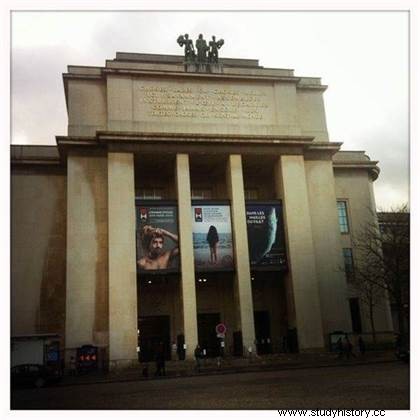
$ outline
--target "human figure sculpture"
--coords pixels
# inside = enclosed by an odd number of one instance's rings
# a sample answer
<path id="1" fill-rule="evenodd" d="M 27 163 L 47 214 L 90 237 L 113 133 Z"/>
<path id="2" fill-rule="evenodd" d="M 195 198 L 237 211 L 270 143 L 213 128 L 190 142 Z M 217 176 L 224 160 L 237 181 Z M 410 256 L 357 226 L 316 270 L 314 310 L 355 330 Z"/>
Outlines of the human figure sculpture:
<path id="1" fill-rule="evenodd" d="M 181 47 L 184 46 L 184 58 L 186 62 L 194 62 L 195 58 L 195 52 L 193 42 L 190 38 L 189 40 L 189 34 L 184 34 L 186 35 L 180 35 L 177 40 L 177 42 Z"/>
<path id="2" fill-rule="evenodd" d="M 196 51 L 195 50 L 193 41 L 190 39 L 188 34 L 180 35 L 177 39 L 177 43 L 182 47 L 184 47 L 184 62 L 188 68 L 195 64 L 196 71 L 201 71 L 208 68 L 207 64 L 218 64 L 218 51 L 224 44 L 223 38 L 217 41 L 214 35 L 208 45 L 202 34 L 199 34 L 199 36 L 195 43 Z"/>
<path id="3" fill-rule="evenodd" d="M 201 64 L 207 63 L 207 52 L 209 49 L 206 42 L 203 38 L 203 34 L 199 34 L 199 38 L 196 41 L 197 57 L 197 61 L 200 65 Z"/>
<path id="4" fill-rule="evenodd" d="M 224 42 L 223 38 L 218 41 L 216 41 L 216 37 L 213 35 L 212 37 L 212 41 L 209 42 L 209 46 L 210 50 L 208 55 L 208 59 L 210 63 L 218 63 L 218 49 L 220 49 L 224 43 Z"/>

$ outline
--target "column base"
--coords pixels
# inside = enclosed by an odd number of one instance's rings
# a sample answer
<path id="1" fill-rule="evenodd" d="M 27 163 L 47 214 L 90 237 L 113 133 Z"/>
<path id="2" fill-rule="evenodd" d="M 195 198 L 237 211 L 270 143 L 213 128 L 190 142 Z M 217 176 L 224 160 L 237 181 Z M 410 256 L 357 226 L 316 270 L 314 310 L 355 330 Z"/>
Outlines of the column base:
<path id="1" fill-rule="evenodd" d="M 313 347 L 315 348 L 311 348 L 299 349 L 299 353 L 304 354 L 322 353 L 324 353 L 327 351 L 325 347 Z"/>
<path id="2" fill-rule="evenodd" d="M 109 363 L 109 372 L 113 372 L 129 368 L 137 367 L 141 364 L 140 363 L 137 359 L 124 359 L 120 360 L 110 360 Z"/>

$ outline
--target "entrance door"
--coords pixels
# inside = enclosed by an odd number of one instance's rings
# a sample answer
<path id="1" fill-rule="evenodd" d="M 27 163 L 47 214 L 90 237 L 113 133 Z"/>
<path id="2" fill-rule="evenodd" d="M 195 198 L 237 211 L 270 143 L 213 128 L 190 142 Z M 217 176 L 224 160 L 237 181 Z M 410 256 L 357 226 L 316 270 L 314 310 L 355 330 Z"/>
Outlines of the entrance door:
<path id="1" fill-rule="evenodd" d="M 163 344 L 164 351 L 166 360 L 170 360 L 171 356 L 170 341 L 170 316 L 150 316 L 148 317 L 140 317 L 138 325 L 139 327 L 139 344 L 140 348 L 139 359 L 142 362 L 147 362 L 155 360 L 156 351 Z"/>
<path id="2" fill-rule="evenodd" d="M 220 322 L 220 313 L 211 313 L 209 314 L 198 314 L 198 337 L 200 346 L 202 349 L 206 349 L 206 353 L 207 357 L 216 357 L 220 355 L 220 345 L 219 340 L 216 333 L 215 328 Z"/>
<path id="3" fill-rule="evenodd" d="M 257 354 L 266 354 L 272 352 L 271 338 L 270 331 L 270 315 L 268 311 L 254 311 L 255 334 L 257 343 Z"/>
<path id="4" fill-rule="evenodd" d="M 361 313 L 360 312 L 359 299 L 355 298 L 350 298 L 349 300 L 351 316 L 353 332 L 357 333 L 361 333 L 362 331 Z"/>

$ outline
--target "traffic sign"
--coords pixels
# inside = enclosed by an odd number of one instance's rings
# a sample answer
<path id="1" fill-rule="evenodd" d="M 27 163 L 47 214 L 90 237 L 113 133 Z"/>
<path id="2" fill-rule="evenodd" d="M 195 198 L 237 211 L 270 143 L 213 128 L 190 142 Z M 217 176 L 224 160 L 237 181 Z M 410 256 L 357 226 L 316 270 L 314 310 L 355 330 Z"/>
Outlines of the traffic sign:
<path id="1" fill-rule="evenodd" d="M 220 333 L 220 335 L 224 335 L 225 334 L 227 329 L 225 325 L 226 324 L 220 323 L 217 325 L 216 326 L 216 332 L 219 336 Z"/>

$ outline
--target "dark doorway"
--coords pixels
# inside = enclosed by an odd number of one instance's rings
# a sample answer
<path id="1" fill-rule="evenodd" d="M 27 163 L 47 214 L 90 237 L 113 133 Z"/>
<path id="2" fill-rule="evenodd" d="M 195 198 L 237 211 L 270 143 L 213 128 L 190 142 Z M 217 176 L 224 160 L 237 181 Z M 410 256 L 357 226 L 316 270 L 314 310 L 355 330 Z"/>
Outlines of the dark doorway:
<path id="1" fill-rule="evenodd" d="M 201 348 L 206 350 L 206 357 L 216 357 L 220 355 L 220 343 L 215 330 L 216 326 L 220 323 L 220 313 L 211 313 L 209 314 L 198 314 L 198 338 Z"/>
<path id="2" fill-rule="evenodd" d="M 350 298 L 349 300 L 351 316 L 352 324 L 352 328 L 353 332 L 357 333 L 361 333 L 362 331 L 361 315 L 360 311 L 359 300 L 356 298 Z"/>
<path id="3" fill-rule="evenodd" d="M 233 332 L 233 355 L 236 357 L 242 357 L 243 355 L 243 346 L 242 331 L 237 331 Z"/>
<path id="4" fill-rule="evenodd" d="M 139 359 L 142 362 L 147 362 L 155 360 L 156 352 L 162 342 L 164 348 L 165 358 L 166 360 L 170 360 L 171 356 L 170 341 L 170 316 L 150 316 L 148 317 L 140 317 L 138 322 L 139 334 L 139 344 L 140 348 Z"/>
<path id="5" fill-rule="evenodd" d="M 254 311 L 254 318 L 255 330 L 257 353 L 260 354 L 267 354 L 272 352 L 272 347 L 270 329 L 270 315 L 268 311 Z"/>

